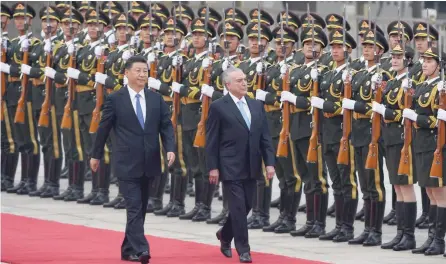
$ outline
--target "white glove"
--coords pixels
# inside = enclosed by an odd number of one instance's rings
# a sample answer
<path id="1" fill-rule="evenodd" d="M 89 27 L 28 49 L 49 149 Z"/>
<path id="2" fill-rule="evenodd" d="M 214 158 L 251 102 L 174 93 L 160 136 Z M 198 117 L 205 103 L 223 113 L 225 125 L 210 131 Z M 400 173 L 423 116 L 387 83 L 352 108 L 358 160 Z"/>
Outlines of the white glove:
<path id="1" fill-rule="evenodd" d="M 256 66 L 256 71 L 259 75 L 260 74 L 263 72 L 263 64 L 262 62 L 258 62 Z"/>
<path id="2" fill-rule="evenodd" d="M 261 101 L 265 101 L 266 95 L 269 93 L 267 92 L 266 92 L 260 89 L 256 90 L 256 99 Z"/>
<path id="3" fill-rule="evenodd" d="M 7 74 L 11 73 L 10 72 L 10 65 L 2 62 L 0 62 L 1 68 L 1 72 L 3 72 Z"/>
<path id="4" fill-rule="evenodd" d="M 318 77 L 319 74 L 318 69 L 314 68 L 312 69 L 311 70 L 310 75 L 313 81 L 317 81 Z"/>
<path id="5" fill-rule="evenodd" d="M 2 38 L 2 46 L 6 51 L 7 47 L 8 39 L 4 38 Z"/>
<path id="6" fill-rule="evenodd" d="M 378 73 L 376 73 L 372 76 L 371 81 L 371 82 L 376 84 L 379 85 L 381 84 L 382 80 L 382 75 Z"/>
<path id="7" fill-rule="evenodd" d="M 103 52 L 102 46 L 98 45 L 99 46 L 96 46 L 94 51 L 97 58 L 98 57 L 102 56 L 102 50 Z"/>
<path id="8" fill-rule="evenodd" d="M 40 35 L 42 39 L 44 39 L 46 35 L 45 31 L 43 30 L 42 29 Z"/>
<path id="9" fill-rule="evenodd" d="M 138 44 L 139 42 L 139 37 L 137 36 L 132 36 L 130 42 L 130 46 L 134 46 Z"/>
<path id="10" fill-rule="evenodd" d="M 149 87 L 154 89 L 159 90 L 161 85 L 161 81 L 155 78 L 149 77 L 148 80 L 148 85 Z"/>
<path id="11" fill-rule="evenodd" d="M 29 44 L 30 44 L 28 39 L 27 38 L 25 39 L 21 42 L 21 46 L 22 50 L 28 50 L 29 46 Z"/>
<path id="12" fill-rule="evenodd" d="M 98 83 L 105 85 L 105 82 L 108 76 L 107 75 L 103 73 L 98 73 L 98 71 L 95 75 L 95 81 Z"/>
<path id="13" fill-rule="evenodd" d="M 208 68 L 211 64 L 212 66 L 212 62 L 211 59 L 207 57 L 206 59 L 205 57 L 202 61 L 202 68 L 204 69 Z"/>
<path id="14" fill-rule="evenodd" d="M 180 49 L 184 50 L 185 49 L 187 48 L 188 44 L 186 40 L 184 39 L 183 39 L 180 45 Z"/>
<path id="15" fill-rule="evenodd" d="M 155 62 L 155 54 L 154 52 L 150 52 L 148 55 L 147 59 L 148 63 L 149 64 L 153 62 Z"/>
<path id="16" fill-rule="evenodd" d="M 352 77 L 351 75 L 351 71 L 344 70 L 342 76 L 343 83 L 344 82 L 348 81 L 347 80 L 351 81 Z"/>
<path id="17" fill-rule="evenodd" d="M 180 93 L 180 92 L 182 85 L 182 84 L 176 82 L 172 82 L 172 91 L 176 93 Z"/>
<path id="18" fill-rule="evenodd" d="M 354 110 L 354 106 L 356 102 L 355 100 L 351 100 L 351 99 L 344 98 L 342 101 L 342 108 L 352 110 Z"/>
<path id="19" fill-rule="evenodd" d="M 281 96 L 280 101 L 282 102 L 286 101 L 291 103 L 295 105 L 296 103 L 297 96 L 288 91 L 283 91 L 281 94 Z"/>
<path id="20" fill-rule="evenodd" d="M 154 47 L 154 49 L 159 50 L 161 50 L 161 44 L 158 40 L 158 43 L 157 41 Z"/>
<path id="21" fill-rule="evenodd" d="M 84 40 L 85 41 L 88 43 L 90 43 L 91 39 L 90 35 L 87 34 Z"/>
<path id="22" fill-rule="evenodd" d="M 439 81 L 437 85 L 437 88 L 438 92 L 441 92 L 446 90 L 446 86 L 444 82 L 445 81 Z"/>
<path id="23" fill-rule="evenodd" d="M 418 116 L 414 110 L 406 108 L 406 109 L 403 110 L 403 118 L 407 118 L 413 121 L 416 121 L 417 120 L 417 116 Z"/>
<path id="24" fill-rule="evenodd" d="M 108 43 L 111 47 L 112 46 L 116 43 L 116 39 L 114 34 L 111 34 L 108 38 Z"/>
<path id="25" fill-rule="evenodd" d="M 67 70 L 67 75 L 69 78 L 77 80 L 79 77 L 80 71 L 76 69 L 69 67 Z"/>
<path id="26" fill-rule="evenodd" d="M 201 93 L 211 98 L 212 98 L 213 92 L 214 94 L 214 89 L 213 87 L 206 84 L 203 84 L 201 88 Z"/>
<path id="27" fill-rule="evenodd" d="M 446 110 L 440 109 L 439 108 L 437 115 L 437 119 L 438 119 L 442 120 L 446 122 Z"/>
<path id="28" fill-rule="evenodd" d="M 27 75 L 29 75 L 31 70 L 31 67 L 29 65 L 25 64 L 21 64 L 21 72 Z"/>
<path id="29" fill-rule="evenodd" d="M 132 58 L 132 54 L 130 50 L 125 50 L 122 55 L 122 59 L 125 61 L 127 61 L 131 56 Z"/>
<path id="30" fill-rule="evenodd" d="M 226 71 L 229 66 L 229 60 L 226 58 L 225 58 L 222 64 L 222 70 L 225 71 Z"/>
<path id="31" fill-rule="evenodd" d="M 124 76 L 123 81 L 123 85 L 127 85 L 128 84 L 128 80 L 127 76 Z"/>
<path id="32" fill-rule="evenodd" d="M 412 85 L 410 85 L 411 83 L 411 79 L 407 78 L 405 78 L 405 80 L 404 78 L 401 85 L 402 87 L 405 91 Z"/>
<path id="33" fill-rule="evenodd" d="M 285 75 L 288 69 L 288 67 L 285 63 L 281 65 L 280 69 L 280 73 L 283 77 Z"/>
<path id="34" fill-rule="evenodd" d="M 324 99 L 320 98 L 321 97 L 312 96 L 311 99 L 311 106 L 315 107 L 319 109 L 323 109 Z"/>
<path id="35" fill-rule="evenodd" d="M 44 49 L 45 53 L 50 53 L 51 51 L 51 46 L 52 48 L 51 41 L 49 40 L 45 40 L 45 42 Z"/>
<path id="36" fill-rule="evenodd" d="M 45 67 L 45 73 L 44 71 L 45 76 L 51 79 L 54 79 L 56 72 L 53 68 L 49 67 Z"/>
<path id="37" fill-rule="evenodd" d="M 381 115 L 382 116 L 386 115 L 385 114 L 386 107 L 382 104 L 379 103 L 375 101 L 373 101 L 372 104 L 372 111 L 377 113 Z"/>
<path id="38" fill-rule="evenodd" d="M 183 61 L 182 56 L 173 56 L 172 61 L 172 66 L 174 67 L 178 67 L 182 65 Z"/>
<path id="39" fill-rule="evenodd" d="M 69 46 L 68 44 L 67 51 L 68 49 L 68 54 L 71 55 L 74 53 L 74 46 L 75 45 L 71 44 Z"/>

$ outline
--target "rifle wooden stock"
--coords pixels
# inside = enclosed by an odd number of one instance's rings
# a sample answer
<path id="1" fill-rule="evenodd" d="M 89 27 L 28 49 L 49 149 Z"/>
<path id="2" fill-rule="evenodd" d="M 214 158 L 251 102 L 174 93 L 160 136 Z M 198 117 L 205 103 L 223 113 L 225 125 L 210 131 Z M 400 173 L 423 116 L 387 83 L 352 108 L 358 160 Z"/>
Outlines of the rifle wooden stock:
<path id="1" fill-rule="evenodd" d="M 101 110 L 103 103 L 104 93 L 104 89 L 103 84 L 97 83 L 96 84 L 96 104 L 94 109 L 92 113 L 92 119 L 90 124 L 89 133 L 96 133 L 98 129 L 101 117 Z M 104 72 L 104 59 L 101 57 L 98 62 L 97 67 L 97 72 L 102 73 Z"/>
<path id="2" fill-rule="evenodd" d="M 40 115 L 38 122 L 38 126 L 41 127 L 48 127 L 49 125 L 49 114 L 51 107 L 51 100 L 52 84 L 52 79 L 47 77 L 45 81 L 45 98 L 43 103 L 42 104 Z M 46 59 L 46 65 L 47 67 L 51 67 L 51 54 L 47 54 Z"/>
<path id="3" fill-rule="evenodd" d="M 289 132 L 290 120 L 290 113 L 289 102 L 284 101 L 282 107 L 282 128 L 279 136 L 279 140 L 277 148 L 276 156 L 279 157 L 288 157 Z M 290 89 L 289 71 L 288 69 L 282 81 L 283 91 L 289 91 Z"/>
<path id="4" fill-rule="evenodd" d="M 410 119 L 406 118 L 404 120 L 404 143 L 403 147 L 401 151 L 401 155 L 399 163 L 398 171 L 398 175 L 410 175 L 410 171 L 411 157 L 410 153 L 412 140 L 412 122 Z M 412 106 L 412 95 L 413 91 L 412 89 L 405 92 L 404 101 L 404 108 L 409 108 L 409 110 Z"/>
<path id="5" fill-rule="evenodd" d="M 4 120 L 4 112 L 5 102 L 3 98 L 4 98 L 6 91 L 6 74 L 3 72 L 1 72 L 1 107 L 0 116 L 0 120 Z M 6 62 L 6 49 L 5 49 L 2 44 L 1 53 L 1 62 Z"/>
<path id="6" fill-rule="evenodd" d="M 318 159 L 317 149 L 318 145 L 318 136 L 319 130 L 318 132 L 319 124 L 319 109 L 315 108 L 313 108 L 312 123 L 312 133 L 309 142 L 309 146 L 307 156 L 307 162 L 312 163 L 316 163 Z M 318 96 L 318 94 L 319 86 L 318 81 L 313 81 L 313 87 L 312 95 L 314 96 Z"/>
<path id="7" fill-rule="evenodd" d="M 150 68 L 149 77 L 156 78 L 157 78 L 157 64 L 156 59 L 155 61 L 150 63 Z M 151 90 L 154 91 L 156 90 L 152 88 Z"/>
<path id="8" fill-rule="evenodd" d="M 197 130 L 196 135 L 194 141 L 194 147 L 204 148 L 206 143 L 206 121 L 208 117 L 209 108 L 210 102 L 210 98 L 202 93 L 202 104 L 201 111 L 202 111 L 200 120 L 197 126 Z M 212 70 L 212 66 L 210 66 L 204 70 L 204 79 L 203 83 L 210 85 L 210 75 Z"/>
<path id="9" fill-rule="evenodd" d="M 76 84 L 75 80 L 70 78 L 68 84 L 68 95 L 67 102 L 64 108 L 64 111 L 62 120 L 61 125 L 61 129 L 71 129 L 72 127 L 72 103 L 74 99 L 75 88 Z M 75 56 L 74 55 L 70 55 L 70 59 L 69 63 L 70 67 L 75 68 L 76 66 Z"/>
<path id="10" fill-rule="evenodd" d="M 173 109 L 172 113 L 171 120 L 174 130 L 175 137 L 177 137 L 177 131 L 178 117 L 180 109 L 180 97 L 178 93 L 173 92 Z M 174 69 L 172 72 L 172 80 L 177 81 L 175 82 L 180 82 L 182 70 L 181 67 L 174 67 Z"/>
<path id="11" fill-rule="evenodd" d="M 26 99 L 27 94 L 28 82 L 28 76 L 29 75 L 23 74 L 21 84 L 22 89 L 20 98 L 19 98 L 16 112 L 14 122 L 17 123 L 24 124 L 25 120 Z M 23 51 L 23 59 L 22 63 L 24 64 L 28 64 L 29 58 L 28 50 Z"/>
<path id="12" fill-rule="evenodd" d="M 437 147 L 434 153 L 434 157 L 431 168 L 430 173 L 430 177 L 437 178 L 442 178 L 443 176 L 443 165 L 444 159 L 442 151 L 445 144 L 446 138 L 446 125 L 444 121 L 442 120 L 438 120 L 437 133 Z M 440 104 L 439 104 L 441 109 L 446 110 L 446 92 L 442 91 L 440 94 Z"/>
<path id="13" fill-rule="evenodd" d="M 381 134 L 381 122 L 382 118 L 381 115 L 377 114 L 373 114 L 372 121 L 372 136 L 371 141 L 369 145 L 369 148 L 367 158 L 365 165 L 366 170 L 367 169 L 377 169 L 378 165 L 378 141 Z M 380 86 L 376 88 L 375 96 L 375 100 L 378 104 L 382 102 L 382 91 L 385 86 L 386 86 L 386 82 L 383 81 Z"/>
<path id="14" fill-rule="evenodd" d="M 349 138 L 351 131 L 351 110 L 349 109 L 343 109 L 343 124 L 342 122 L 343 134 L 340 142 L 340 146 L 337 159 L 337 164 L 344 165 L 349 165 L 350 161 L 349 148 Z M 349 99 L 351 99 L 352 93 L 351 83 L 349 80 L 348 82 L 344 82 L 344 98 Z"/>

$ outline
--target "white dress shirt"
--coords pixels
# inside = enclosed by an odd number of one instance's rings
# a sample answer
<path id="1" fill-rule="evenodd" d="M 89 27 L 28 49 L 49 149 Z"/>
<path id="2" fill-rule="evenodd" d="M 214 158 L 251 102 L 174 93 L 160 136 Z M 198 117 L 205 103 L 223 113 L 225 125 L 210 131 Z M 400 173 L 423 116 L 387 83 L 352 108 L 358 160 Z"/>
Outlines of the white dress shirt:
<path id="1" fill-rule="evenodd" d="M 138 93 L 140 96 L 139 101 L 140 103 L 143 115 L 144 123 L 146 119 L 146 105 L 144 89 L 143 89 Z M 137 93 L 131 88 L 128 85 L 128 88 L 132 104 L 136 116 L 136 97 Z"/>
<path id="2" fill-rule="evenodd" d="M 238 109 L 238 102 L 241 101 L 242 101 L 243 105 L 243 108 L 251 124 L 251 114 L 247 103 L 245 97 L 243 97 L 240 99 L 239 99 L 233 95 L 233 94 L 229 92 L 230 95 L 237 107 Z"/>

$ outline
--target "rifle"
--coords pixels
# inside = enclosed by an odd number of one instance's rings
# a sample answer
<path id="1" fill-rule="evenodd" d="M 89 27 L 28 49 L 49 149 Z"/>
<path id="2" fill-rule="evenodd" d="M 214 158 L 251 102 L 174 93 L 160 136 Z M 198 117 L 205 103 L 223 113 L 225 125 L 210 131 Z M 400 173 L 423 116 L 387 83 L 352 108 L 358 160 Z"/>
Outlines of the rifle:
<path id="1" fill-rule="evenodd" d="M 444 159 L 442 151 L 445 144 L 446 138 L 446 123 L 442 120 L 438 120 L 437 127 L 437 147 L 434 153 L 434 157 L 431 168 L 430 173 L 430 177 L 435 178 L 439 178 L 443 177 L 443 165 Z M 444 84 L 444 73 L 445 63 L 442 59 L 442 34 L 439 34 L 440 38 L 438 47 L 440 68 L 441 80 Z M 439 94 L 439 108 L 446 110 L 446 93 L 444 87 Z"/>
<path id="2" fill-rule="evenodd" d="M 315 108 L 312 108 L 312 133 L 309 142 L 309 146 L 307 156 L 307 163 L 317 163 L 318 159 L 318 154 L 317 149 L 318 151 L 319 140 L 318 136 L 319 132 L 319 109 Z M 318 60 L 316 54 L 314 46 L 315 45 L 314 38 L 314 20 L 311 15 L 312 31 L 313 29 L 312 40 L 312 56 L 315 61 L 314 67 L 317 69 Z M 314 80 L 312 88 L 312 96 L 318 96 L 319 90 L 319 85 L 318 80 Z M 310 16 L 309 11 L 309 4 L 307 4 L 307 8 L 308 16 Z"/>
<path id="3" fill-rule="evenodd" d="M 263 70 L 264 66 L 265 68 L 264 61 L 264 52 L 265 48 L 261 43 L 261 17 L 260 0 L 258 3 L 258 41 L 259 53 L 261 57 L 262 71 L 262 73 L 256 73 L 258 74 L 257 81 L 256 86 L 257 84 L 257 89 L 263 89 L 265 86 L 265 80 Z"/>
<path id="4" fill-rule="evenodd" d="M 289 102 L 283 102 L 282 113 L 282 127 L 279 138 L 279 141 L 276 154 L 277 157 L 288 157 L 289 135 L 290 117 L 290 113 Z M 289 70 L 287 66 L 287 70 L 285 74 L 282 79 L 282 91 L 290 91 L 290 81 Z M 284 44 L 283 31 L 283 20 L 282 15 L 280 19 L 281 33 L 281 42 L 282 54 L 284 57 L 284 63 L 286 66 L 286 48 Z"/>
<path id="5" fill-rule="evenodd" d="M 349 138 L 351 131 L 351 110 L 347 109 L 343 109 L 343 120 L 342 124 L 343 134 L 340 142 L 340 146 L 337 159 L 337 164 L 344 165 L 349 165 L 350 161 L 349 148 Z M 352 94 L 351 81 L 352 80 L 348 79 L 344 83 L 344 98 L 351 99 Z M 345 31 L 343 33 L 343 40 L 344 58 L 346 65 L 347 63 L 346 70 L 349 74 L 349 54 L 347 50 L 345 36 L 346 35 Z M 347 20 L 345 6 L 344 4 L 344 30 L 345 30 L 345 21 Z"/>
<path id="6" fill-rule="evenodd" d="M 98 129 L 101 117 L 101 109 L 103 104 L 104 94 L 104 89 L 103 84 L 97 83 L 98 82 L 95 83 L 96 89 L 96 104 L 94 109 L 92 113 L 92 119 L 90 124 L 89 133 L 96 133 Z M 103 50 L 101 56 L 98 57 L 97 68 L 96 72 L 100 73 L 104 73 L 104 63 L 105 61 L 104 56 L 104 52 Z M 99 45 L 103 46 L 103 39 L 101 39 L 101 33 L 102 33 L 99 28 L 99 8 L 98 10 L 99 5 L 97 5 L 96 8 L 97 17 L 96 22 L 98 38 L 102 41 Z M 127 14 L 128 18 L 129 14 Z"/>
<path id="7" fill-rule="evenodd" d="M 72 104 L 74 99 L 76 86 L 76 80 L 74 79 L 69 78 L 68 81 L 68 95 L 67 102 L 64 108 L 64 111 L 62 120 L 61 125 L 61 129 L 71 129 L 72 127 Z M 72 25 L 72 12 L 71 7 L 72 1 L 70 1 L 70 34 L 73 42 L 74 50 L 72 54 L 70 54 L 69 63 L 69 67 L 74 68 L 76 68 L 76 47 L 74 43 L 74 29 Z"/>
<path id="8" fill-rule="evenodd" d="M 0 120 L 4 120 L 4 107 L 6 107 L 5 103 L 3 99 L 5 95 L 6 91 L 6 74 L 3 72 L 1 72 L 1 105 L 0 116 Z M 7 42 L 6 40 L 2 40 L 1 53 L 1 62 L 6 62 L 6 49 Z"/>
<path id="9" fill-rule="evenodd" d="M 177 137 L 177 131 L 178 117 L 180 110 L 180 97 L 178 93 L 173 92 L 173 109 L 172 113 L 171 120 L 174 130 L 175 137 Z M 176 51 L 176 57 L 181 56 L 178 45 L 179 45 L 179 41 L 176 36 L 176 31 L 177 33 L 176 27 L 177 23 L 176 14 L 176 10 L 174 7 L 174 12 L 173 16 L 174 22 L 174 31 L 173 35 L 174 39 L 174 44 Z M 172 74 L 172 81 L 180 83 L 182 78 L 182 66 L 177 64 L 177 66 L 173 67 Z M 181 8 L 180 11 L 181 13 Z"/>
<path id="10" fill-rule="evenodd" d="M 22 89 L 20 99 L 19 97 L 16 113 L 14 122 L 17 123 L 24 124 L 25 122 L 25 118 L 26 100 L 28 84 L 28 75 L 22 73 L 21 80 L 22 78 L 21 85 Z M 25 12 L 24 10 L 25 23 L 24 28 L 25 26 L 25 38 L 23 41 L 27 40 L 28 28 L 27 5 L 27 3 L 25 0 Z M 24 64 L 28 64 L 29 62 L 29 58 L 28 49 L 24 49 L 23 52 L 23 59 L 22 63 Z"/>
<path id="11" fill-rule="evenodd" d="M 201 117 L 197 126 L 197 130 L 196 135 L 194 141 L 194 147 L 204 148 L 206 143 L 206 121 L 208 117 L 209 108 L 210 102 L 210 98 L 202 93 L 202 95 Z M 211 57 L 213 53 L 213 44 L 209 40 L 208 35 L 208 31 L 209 11 L 209 7 L 207 4 L 206 8 L 205 27 L 206 44 L 209 46 L 208 55 L 208 57 Z M 212 69 L 212 65 L 211 64 L 205 69 L 203 69 L 203 83 L 209 85 L 210 83 Z M 209 56 L 209 52 L 210 50 L 211 56 Z"/>
<path id="12" fill-rule="evenodd" d="M 38 126 L 41 127 L 48 127 L 49 125 L 49 113 L 51 109 L 51 100 L 52 86 L 52 82 L 51 78 L 46 78 L 45 76 L 45 97 L 40 114 L 40 116 L 38 122 Z M 47 9 L 47 15 L 46 19 L 47 27 L 47 38 L 50 43 L 51 41 L 51 28 L 49 16 L 49 2 L 48 0 Z M 51 67 L 52 58 L 51 57 L 51 49 L 46 55 L 46 67 Z"/>
<path id="13" fill-rule="evenodd" d="M 152 52 L 154 52 L 155 56 L 155 61 L 151 63 L 150 68 L 150 77 L 155 78 L 157 77 L 157 60 L 155 50 L 156 45 L 154 45 L 155 39 L 152 33 L 152 5 L 149 5 L 149 15 L 150 19 L 149 23 L 149 27 L 150 43 L 151 47 L 153 47 Z M 176 32 L 175 33 L 176 35 Z"/>

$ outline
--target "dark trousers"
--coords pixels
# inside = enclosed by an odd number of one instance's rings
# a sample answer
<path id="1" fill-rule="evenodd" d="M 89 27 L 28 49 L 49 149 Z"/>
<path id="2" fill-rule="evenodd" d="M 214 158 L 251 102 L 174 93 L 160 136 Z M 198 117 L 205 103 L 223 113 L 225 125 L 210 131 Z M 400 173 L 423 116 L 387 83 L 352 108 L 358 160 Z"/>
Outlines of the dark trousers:
<path id="1" fill-rule="evenodd" d="M 145 251 L 149 251 L 149 245 L 144 233 L 144 224 L 149 194 L 149 186 L 153 180 L 153 178 L 143 177 L 137 178 L 119 179 L 119 189 L 126 202 L 127 223 L 126 224 L 125 236 L 121 248 L 121 255 L 127 256 L 129 255 L 141 253 Z"/>
<path id="2" fill-rule="evenodd" d="M 224 196 L 228 199 L 229 205 L 229 212 L 227 220 L 222 229 L 222 239 L 229 242 L 234 239 L 238 255 L 250 251 L 248 236 L 247 217 L 252 207 L 252 201 L 255 190 L 256 180 L 241 180 L 239 181 L 223 181 L 223 188 Z"/>

